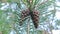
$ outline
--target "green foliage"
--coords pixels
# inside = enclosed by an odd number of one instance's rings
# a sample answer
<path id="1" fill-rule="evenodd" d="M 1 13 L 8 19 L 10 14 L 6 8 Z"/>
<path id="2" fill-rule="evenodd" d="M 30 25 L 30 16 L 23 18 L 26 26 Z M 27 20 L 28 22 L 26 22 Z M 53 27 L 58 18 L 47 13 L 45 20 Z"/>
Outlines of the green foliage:
<path id="1" fill-rule="evenodd" d="M 3 10 L 0 10 L 0 31 L 4 34 L 8 34 L 10 27 L 9 29 L 9 25 L 10 24 L 6 23 L 6 17 L 7 17 Z"/>
<path id="2" fill-rule="evenodd" d="M 53 27 L 51 23 L 50 25 L 50 19 L 53 23 L 56 11 L 56 8 L 54 7 L 60 7 L 55 5 L 55 0 L 49 0 L 45 2 L 43 1 L 44 2 L 40 2 L 43 0 L 32 0 L 32 1 L 31 5 L 28 0 L 8 0 L 6 1 L 10 3 L 10 1 L 12 5 L 12 1 L 13 2 L 17 3 L 18 7 L 16 10 L 12 11 L 12 10 L 13 9 L 9 8 L 6 10 L 0 10 L 0 31 L 4 34 L 9 34 L 12 28 L 13 29 L 18 33 L 20 33 L 22 34 L 25 29 L 26 34 L 28 30 L 27 31 L 28 27 L 27 28 L 28 23 L 27 25 L 28 21 L 28 17 L 26 17 L 27 19 L 26 19 L 22 21 L 23 23 L 23 25 L 21 26 L 19 26 L 19 21 L 21 20 L 20 16 L 21 18 L 21 10 L 24 10 L 19 8 L 21 8 L 21 5 L 25 4 L 24 5 L 28 7 L 25 8 L 24 6 L 25 9 L 29 7 L 30 5 L 33 10 L 34 8 L 40 12 L 40 16 L 39 14 L 40 18 L 39 21 L 41 22 L 38 24 L 43 26 L 46 27 L 44 26 L 46 21 L 46 25 L 49 24 L 46 28 L 46 29 L 50 29 L 50 30 L 54 29 L 54 25 Z M 29 26 L 30 24 L 30 28 L 29 32 L 34 34 L 34 33 L 37 34 L 35 33 L 39 34 L 41 33 L 41 34 L 44 32 L 39 30 L 34 29 L 34 28 L 31 18 L 29 18 L 30 19 L 29 23 L 30 22 Z M 51 5 L 55 8 L 54 9 L 49 11 L 48 9 Z M 56 20 L 56 24 L 59 25 L 60 25 L 60 22 L 59 24 L 60 20 Z M 2 7 L 0 4 L 0 9 Z M 30 32 L 31 28 L 33 30 Z M 49 18 L 52 17 L 51 19 Z M 32 22 L 32 26 L 31 24 Z M 40 26 L 39 28 L 41 28 Z M 43 27 L 42 29 L 44 29 Z M 10 7 L 10 6 L 9 5 L 9 7 Z M 51 15 L 52 15 L 52 16 L 51 17 Z M 47 24 L 47 22 L 48 22 L 48 23 Z M 44 24 L 41 24 L 42 23 Z M 35 32 L 35 30 L 36 30 L 36 31 Z M 20 31 L 21 31 L 22 32 L 20 32 Z"/>
<path id="3" fill-rule="evenodd" d="M 56 24 L 59 25 L 60 25 L 60 20 L 56 20 Z"/>

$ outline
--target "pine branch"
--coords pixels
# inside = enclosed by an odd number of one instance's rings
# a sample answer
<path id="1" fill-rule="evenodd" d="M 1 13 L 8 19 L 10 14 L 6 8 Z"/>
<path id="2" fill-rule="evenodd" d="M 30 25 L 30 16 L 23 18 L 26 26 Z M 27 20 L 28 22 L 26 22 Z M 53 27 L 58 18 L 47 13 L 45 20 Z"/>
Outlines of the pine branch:
<path id="1" fill-rule="evenodd" d="M 47 0 L 46 1 L 39 3 L 36 5 L 35 4 L 35 8 L 39 6 L 40 5 L 44 4 L 49 1 Z"/>

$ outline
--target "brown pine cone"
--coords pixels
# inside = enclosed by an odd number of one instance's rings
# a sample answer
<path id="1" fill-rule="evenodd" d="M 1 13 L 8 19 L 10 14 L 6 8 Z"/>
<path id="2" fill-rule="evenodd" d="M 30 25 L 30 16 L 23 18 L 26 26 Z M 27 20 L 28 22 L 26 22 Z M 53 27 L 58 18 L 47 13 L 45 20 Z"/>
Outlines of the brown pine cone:
<path id="1" fill-rule="evenodd" d="M 39 12 L 35 10 L 33 10 L 33 16 L 34 14 L 33 18 L 34 17 L 33 21 L 35 28 L 38 28 L 39 18 Z"/>
<path id="2" fill-rule="evenodd" d="M 37 27 L 38 29 L 39 17 L 39 12 L 35 10 L 31 12 L 30 11 L 31 18 L 36 29 Z"/>
<path id="3" fill-rule="evenodd" d="M 24 18 L 28 16 L 30 11 L 29 11 L 27 8 L 25 12 L 25 10 L 21 12 L 23 13 L 22 14 L 21 18 Z"/>
<path id="4" fill-rule="evenodd" d="M 27 11 L 23 10 L 21 15 L 21 19 L 23 19 L 28 16 L 30 11 L 27 9 L 25 10 Z M 20 26 L 23 24 L 21 20 L 19 23 L 20 23 Z"/>

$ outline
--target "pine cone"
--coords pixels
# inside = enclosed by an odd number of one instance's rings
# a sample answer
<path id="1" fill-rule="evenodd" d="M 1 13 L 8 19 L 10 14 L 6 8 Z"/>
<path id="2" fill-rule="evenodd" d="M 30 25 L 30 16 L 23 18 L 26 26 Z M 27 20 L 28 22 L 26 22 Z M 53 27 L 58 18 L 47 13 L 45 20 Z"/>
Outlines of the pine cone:
<path id="1" fill-rule="evenodd" d="M 25 10 L 23 10 L 21 15 L 21 19 L 23 19 L 29 15 L 30 12 L 27 8 L 25 12 Z M 23 24 L 21 20 L 20 22 L 20 26 Z"/>
<path id="2" fill-rule="evenodd" d="M 23 13 L 22 14 L 21 18 L 24 18 L 28 16 L 30 11 L 28 10 L 30 9 L 26 9 L 26 12 L 25 10 L 21 12 Z"/>
<path id="3" fill-rule="evenodd" d="M 36 29 L 37 27 L 38 29 L 39 17 L 39 12 L 34 10 L 33 12 L 30 12 L 31 18 Z"/>

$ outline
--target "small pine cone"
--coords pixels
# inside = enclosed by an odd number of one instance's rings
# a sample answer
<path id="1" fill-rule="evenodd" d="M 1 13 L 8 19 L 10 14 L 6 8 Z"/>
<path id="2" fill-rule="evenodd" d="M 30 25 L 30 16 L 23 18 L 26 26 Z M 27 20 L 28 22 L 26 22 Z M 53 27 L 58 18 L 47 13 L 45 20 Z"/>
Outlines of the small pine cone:
<path id="1" fill-rule="evenodd" d="M 33 21 L 35 28 L 38 28 L 39 18 L 39 12 L 34 10 L 33 13 L 34 17 L 33 15 L 34 18 Z"/>
<path id="2" fill-rule="evenodd" d="M 21 19 L 23 19 L 28 16 L 30 11 L 27 9 L 25 10 L 27 11 L 23 10 L 21 15 Z M 23 24 L 21 20 L 20 25 L 21 26 Z"/>
<path id="3" fill-rule="evenodd" d="M 30 11 L 29 11 L 27 8 L 25 12 L 25 10 L 21 12 L 23 13 L 22 14 L 21 18 L 24 18 L 28 16 Z"/>
<path id="4" fill-rule="evenodd" d="M 38 28 L 39 18 L 39 12 L 34 10 L 33 12 L 30 12 L 31 18 L 33 22 L 35 28 Z"/>

